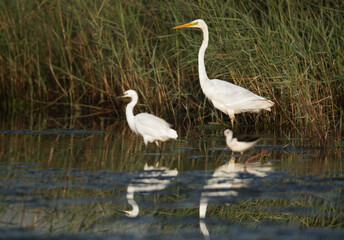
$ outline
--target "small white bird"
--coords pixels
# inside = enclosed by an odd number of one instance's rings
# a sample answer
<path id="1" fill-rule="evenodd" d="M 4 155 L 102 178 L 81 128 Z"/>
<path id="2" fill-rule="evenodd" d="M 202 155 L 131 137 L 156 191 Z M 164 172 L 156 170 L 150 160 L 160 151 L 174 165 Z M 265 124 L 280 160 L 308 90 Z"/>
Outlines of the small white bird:
<path id="1" fill-rule="evenodd" d="M 233 138 L 233 132 L 229 129 L 224 130 L 224 134 L 226 138 L 226 143 L 229 148 L 234 152 L 240 152 L 243 156 L 243 152 L 256 145 L 260 138 L 254 137 L 245 137 L 238 139 L 240 138 Z M 264 155 L 268 152 L 266 149 L 262 149 L 262 151 L 258 154 L 251 157 L 244 162 L 244 166 L 247 166 L 249 162 L 260 156 Z"/>
<path id="2" fill-rule="evenodd" d="M 159 141 L 163 142 L 172 139 L 176 139 L 178 136 L 177 132 L 174 129 L 170 128 L 170 124 L 164 120 L 151 114 L 147 113 L 141 113 L 134 116 L 133 109 L 136 104 L 137 104 L 138 98 L 137 92 L 133 90 L 129 90 L 116 98 L 122 98 L 129 97 L 133 100 L 129 103 L 126 108 L 126 116 L 128 124 L 131 130 L 137 134 L 142 136 L 146 145 L 150 142 L 155 142 L 158 147 L 159 145 Z"/>
<path id="3" fill-rule="evenodd" d="M 229 116 L 231 120 L 232 126 L 233 126 L 235 118 L 235 114 L 246 112 L 259 112 L 264 109 L 270 111 L 270 109 L 274 104 L 273 102 L 257 95 L 246 89 L 228 82 L 222 80 L 216 79 L 209 79 L 207 75 L 204 60 L 205 51 L 208 45 L 209 37 L 207 24 L 201 19 L 197 19 L 189 23 L 182 25 L 174 27 L 173 29 L 185 28 L 200 28 L 203 32 L 203 41 L 199 51 L 198 60 L 199 77 L 200 81 L 201 88 L 206 97 L 212 102 L 215 107 Z"/>
<path id="4" fill-rule="evenodd" d="M 243 154 L 243 152 L 257 144 L 257 142 L 261 139 L 259 138 L 245 137 L 240 139 L 236 138 L 233 138 L 233 131 L 229 129 L 227 129 L 224 131 L 224 135 L 226 138 L 226 143 L 229 148 L 234 152 L 240 152 L 242 156 Z"/>

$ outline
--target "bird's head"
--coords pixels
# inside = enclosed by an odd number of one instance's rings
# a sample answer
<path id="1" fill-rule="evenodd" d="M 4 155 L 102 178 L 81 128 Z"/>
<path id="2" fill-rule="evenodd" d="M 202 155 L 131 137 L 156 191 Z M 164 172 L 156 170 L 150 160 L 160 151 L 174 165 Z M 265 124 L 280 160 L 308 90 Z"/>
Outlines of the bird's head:
<path id="1" fill-rule="evenodd" d="M 136 91 L 132 90 L 127 90 L 127 91 L 120 95 L 115 98 L 124 98 L 128 97 L 133 98 L 136 96 L 137 98 L 137 94 Z"/>
<path id="2" fill-rule="evenodd" d="M 224 132 L 224 136 L 227 138 L 228 137 L 232 138 L 233 134 L 233 131 L 229 129 L 226 129 Z"/>
<path id="3" fill-rule="evenodd" d="M 195 20 L 191 22 L 181 25 L 174 27 L 173 28 L 173 29 L 188 28 L 198 28 L 202 29 L 207 28 L 207 24 L 201 19 L 196 19 L 198 20 Z"/>

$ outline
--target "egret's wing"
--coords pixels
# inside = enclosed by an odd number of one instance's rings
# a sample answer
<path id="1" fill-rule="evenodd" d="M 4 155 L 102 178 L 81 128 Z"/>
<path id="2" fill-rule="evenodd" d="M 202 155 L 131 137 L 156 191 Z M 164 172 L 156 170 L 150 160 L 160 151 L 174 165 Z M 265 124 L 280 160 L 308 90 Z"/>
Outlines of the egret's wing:
<path id="1" fill-rule="evenodd" d="M 166 134 L 165 132 L 169 130 L 170 128 L 170 124 L 165 121 L 165 120 L 148 113 L 140 113 L 135 116 L 136 126 L 137 130 L 141 135 L 160 136 Z"/>
<path id="2" fill-rule="evenodd" d="M 216 96 L 217 99 L 222 100 L 224 104 L 230 102 L 230 104 L 239 104 L 244 102 L 253 101 L 251 100 L 265 99 L 261 97 L 242 87 L 236 85 L 225 81 L 214 79 L 215 80 L 211 80 L 213 91 Z"/>
<path id="3" fill-rule="evenodd" d="M 225 81 L 220 80 L 216 79 L 212 79 L 208 87 L 208 92 L 207 96 L 210 100 L 215 101 L 217 105 L 222 105 L 227 107 L 233 110 L 239 109 L 244 110 L 258 110 L 258 109 L 271 107 L 273 104 L 272 102 L 264 98 L 259 96 L 244 88 Z"/>

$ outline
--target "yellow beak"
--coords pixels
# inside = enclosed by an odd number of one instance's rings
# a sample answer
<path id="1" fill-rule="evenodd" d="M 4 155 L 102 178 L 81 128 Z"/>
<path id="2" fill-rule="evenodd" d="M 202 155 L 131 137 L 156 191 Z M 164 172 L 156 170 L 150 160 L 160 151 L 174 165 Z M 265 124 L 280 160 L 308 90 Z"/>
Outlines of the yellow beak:
<path id="1" fill-rule="evenodd" d="M 191 27 L 198 24 L 196 23 L 198 22 L 192 22 L 188 23 L 174 27 L 173 28 L 173 29 L 177 29 Z"/>

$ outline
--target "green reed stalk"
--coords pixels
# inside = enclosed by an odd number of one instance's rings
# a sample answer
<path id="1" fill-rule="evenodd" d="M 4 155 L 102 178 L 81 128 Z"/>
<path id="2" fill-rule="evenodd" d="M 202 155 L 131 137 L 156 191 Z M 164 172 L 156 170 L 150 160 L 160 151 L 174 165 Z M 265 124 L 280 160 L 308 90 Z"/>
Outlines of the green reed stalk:
<path id="1" fill-rule="evenodd" d="M 134 0 L 128 1 L 97 1 L 93 0 L 68 2 L 64 1 L 13 1 L 0 3 L 0 20 L 1 24 L 0 41 L 0 78 L 1 108 L 6 111 L 19 111 L 35 107 L 37 103 L 68 106 L 83 112 L 86 106 L 95 106 L 106 111 L 114 111 L 116 115 L 123 114 L 123 106 L 113 101 L 112 97 L 130 88 L 137 90 L 140 95 L 139 111 L 146 110 L 162 116 L 169 116 L 177 121 L 205 121 L 218 119 L 228 123 L 228 117 L 219 112 L 205 99 L 198 82 L 197 55 L 203 34 L 197 30 L 173 31 L 173 26 L 199 18 L 204 19 L 209 25 L 210 41 L 206 56 L 206 66 L 210 78 L 219 78 L 240 85 L 277 103 L 271 113 L 238 115 L 238 121 L 246 124 L 255 123 L 290 125 L 302 132 L 306 129 L 321 136 L 336 126 L 342 113 L 344 67 L 342 26 L 344 19 L 344 2 L 336 0 L 315 3 L 307 1 L 292 2 L 260 1 L 208 1 L 204 3 L 183 1 L 163 2 Z"/>

